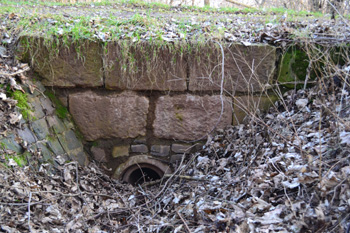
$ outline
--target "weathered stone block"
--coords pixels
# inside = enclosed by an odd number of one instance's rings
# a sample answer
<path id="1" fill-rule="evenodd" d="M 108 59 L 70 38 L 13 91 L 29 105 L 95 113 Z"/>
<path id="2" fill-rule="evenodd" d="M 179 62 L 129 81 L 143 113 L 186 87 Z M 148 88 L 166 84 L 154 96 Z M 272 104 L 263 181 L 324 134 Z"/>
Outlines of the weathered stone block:
<path id="1" fill-rule="evenodd" d="M 39 140 L 43 140 L 44 139 L 49 135 L 49 131 L 47 123 L 45 118 L 41 118 L 43 119 L 40 119 L 31 123 L 33 130 Z"/>
<path id="2" fill-rule="evenodd" d="M 81 166 L 87 166 L 89 163 L 88 157 L 87 156 L 83 149 L 84 148 L 79 148 L 69 151 L 68 152 L 69 157 L 73 160 L 78 162 Z"/>
<path id="3" fill-rule="evenodd" d="M 59 139 L 57 138 L 50 138 L 47 143 L 48 146 L 51 150 L 56 156 L 59 155 L 64 154 L 65 152 L 60 143 Z"/>
<path id="4" fill-rule="evenodd" d="M 69 150 L 73 150 L 79 148 L 83 148 L 82 142 L 76 137 L 76 135 L 73 130 L 70 130 L 64 133 L 64 134 L 67 145 Z"/>
<path id="5" fill-rule="evenodd" d="M 32 110 L 33 117 L 37 118 L 35 119 L 40 119 L 44 117 L 45 115 L 45 114 L 41 105 L 40 100 L 39 98 L 30 98 L 28 99 L 30 103 L 31 107 L 32 105 L 33 112 Z"/>
<path id="6" fill-rule="evenodd" d="M 257 116 L 256 115 L 261 112 L 267 111 L 274 103 L 278 98 L 275 96 L 270 95 L 272 96 L 238 96 L 234 98 L 234 106 L 233 123 L 234 125 L 242 123 L 244 119 L 248 114 Z"/>
<path id="7" fill-rule="evenodd" d="M 23 152 L 21 147 L 16 140 L 16 139 L 14 134 L 11 134 L 4 138 L 1 138 L 0 141 L 0 147 L 3 144 L 6 149 L 11 150 L 19 154 Z"/>
<path id="8" fill-rule="evenodd" d="M 39 160 L 39 161 L 43 161 L 48 162 L 52 164 L 53 164 L 54 158 L 55 157 L 51 151 L 47 148 L 47 144 L 43 142 L 40 142 L 36 144 L 37 147 L 41 153 L 42 158 L 40 159 Z"/>
<path id="9" fill-rule="evenodd" d="M 170 146 L 166 145 L 153 145 L 151 148 L 151 154 L 155 156 L 168 156 L 170 151 Z"/>
<path id="10" fill-rule="evenodd" d="M 99 162 L 104 162 L 104 163 L 108 162 L 108 159 L 105 152 L 102 148 L 94 147 L 91 148 L 91 152 L 92 154 L 94 159 Z"/>
<path id="11" fill-rule="evenodd" d="M 155 118 L 153 125 L 155 136 L 160 138 L 184 140 L 196 140 L 206 136 L 214 127 L 219 128 L 223 128 L 228 125 L 232 125 L 232 106 L 231 99 L 223 96 L 223 112 L 221 113 L 221 99 L 219 95 L 209 96 L 177 95 L 179 96 L 162 96 L 156 101 Z M 220 122 L 218 122 L 220 115 Z"/>
<path id="12" fill-rule="evenodd" d="M 147 142 L 147 138 L 145 137 L 138 137 L 140 138 L 136 138 L 133 142 L 135 144 L 146 144 Z"/>
<path id="13" fill-rule="evenodd" d="M 177 163 L 181 161 L 183 156 L 183 154 L 176 154 L 172 155 L 170 159 L 170 163 Z"/>
<path id="14" fill-rule="evenodd" d="M 307 53 L 303 49 L 298 46 L 290 46 L 287 50 L 283 55 L 281 61 L 280 67 L 278 75 L 278 82 L 282 85 L 288 88 L 295 88 L 295 83 L 299 83 L 298 87 L 303 86 L 303 82 L 305 79 L 307 74 L 307 70 L 310 63 L 310 59 Z M 311 67 L 310 74 L 310 79 L 314 79 L 316 76 L 315 69 Z"/>
<path id="15" fill-rule="evenodd" d="M 68 87 L 95 87 L 103 85 L 103 76 L 102 47 L 99 43 L 86 40 L 87 41 L 80 41 L 79 44 L 66 44 L 62 41 L 58 43 L 54 40 L 45 43 L 43 38 L 39 38 L 27 36 L 24 36 L 20 38 L 21 49 L 18 55 L 26 62 L 33 62 L 31 65 L 36 72 L 43 78 L 42 82 L 45 86 Z"/>
<path id="16" fill-rule="evenodd" d="M 46 115 L 51 115 L 53 114 L 55 110 L 52 104 L 52 103 L 49 98 L 45 97 L 40 97 L 40 102 L 44 112 L 45 112 Z"/>
<path id="17" fill-rule="evenodd" d="M 76 123 L 87 141 L 93 141 L 102 138 L 111 138 L 115 137 L 124 138 L 134 138 L 140 136 L 145 136 L 146 130 L 146 123 L 149 104 L 149 100 L 145 97 L 139 96 L 132 92 L 125 92 L 121 94 L 100 95 L 88 90 L 87 92 L 72 94 L 69 97 L 69 109 Z"/>
<path id="18" fill-rule="evenodd" d="M 112 154 L 113 158 L 121 157 L 126 156 L 130 155 L 129 154 L 129 145 L 125 146 L 117 146 L 113 147 Z"/>
<path id="19" fill-rule="evenodd" d="M 177 153 L 181 153 L 190 152 L 189 147 L 190 149 L 191 145 L 185 144 L 180 144 L 174 143 L 176 144 L 172 144 L 171 149 L 173 152 Z"/>
<path id="20" fill-rule="evenodd" d="M 106 88 L 112 89 L 133 90 L 162 90 L 183 91 L 187 89 L 186 80 L 187 74 L 186 69 L 187 65 L 184 59 L 184 52 L 176 45 L 170 44 L 161 46 L 145 42 L 143 43 L 111 42 L 107 44 L 105 70 L 106 81 L 105 79 Z"/>
<path id="21" fill-rule="evenodd" d="M 51 115 L 53 116 L 49 116 L 46 118 L 49 128 L 52 128 L 55 133 L 58 134 L 63 133 L 65 131 L 65 127 L 61 120 L 62 119 L 60 119 L 55 115 Z"/>
<path id="22" fill-rule="evenodd" d="M 24 140 L 25 141 L 29 143 L 33 143 L 37 141 L 36 140 L 35 137 L 33 133 L 27 126 L 26 124 L 23 129 L 19 129 L 17 130 L 18 136 Z"/>
<path id="23" fill-rule="evenodd" d="M 135 153 L 148 153 L 148 147 L 146 145 L 140 144 L 142 145 L 131 145 L 131 151 Z"/>
<path id="24" fill-rule="evenodd" d="M 246 46 L 240 44 L 223 45 L 225 58 L 224 73 L 224 82 L 223 86 L 226 91 L 253 92 L 261 91 L 266 83 L 267 84 L 272 80 L 275 68 L 276 58 L 277 60 L 276 48 L 265 44 Z M 222 75 L 222 53 L 219 45 L 213 44 L 205 44 L 192 50 L 189 57 L 190 76 L 189 85 L 189 90 L 194 91 L 220 90 Z"/>

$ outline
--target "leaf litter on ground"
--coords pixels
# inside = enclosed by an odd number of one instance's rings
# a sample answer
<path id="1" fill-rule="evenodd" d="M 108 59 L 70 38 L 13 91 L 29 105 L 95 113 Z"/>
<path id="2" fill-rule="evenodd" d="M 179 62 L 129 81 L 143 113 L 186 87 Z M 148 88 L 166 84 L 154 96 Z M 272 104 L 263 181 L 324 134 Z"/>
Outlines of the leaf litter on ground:
<path id="1" fill-rule="evenodd" d="M 35 163 L 38 153 L 34 150 L 28 166 L 21 167 L 11 158 L 4 156 L 16 153 L 1 147 L 0 165 L 0 230 L 8 232 L 214 232 L 350 232 L 350 125 L 349 80 L 321 80 L 312 87 L 304 90 L 289 91 L 265 114 L 247 116 L 244 124 L 229 127 L 209 135 L 201 151 L 184 155 L 184 161 L 178 164 L 174 175 L 165 177 L 157 183 L 139 185 L 135 187 L 110 178 L 93 162 L 87 167 L 81 167 L 75 162 L 65 164 L 60 156 L 56 158 L 57 167 Z M 347 26 L 323 21 L 308 21 L 288 22 L 284 25 L 272 23 L 248 24 L 239 17 L 215 23 L 215 31 L 225 27 L 224 39 L 230 42 L 237 41 L 247 45 L 256 42 L 261 42 L 284 46 L 295 30 L 313 33 L 310 37 L 319 42 L 339 41 L 339 36 L 332 34 L 339 29 L 346 39 L 349 34 Z M 15 127 L 20 127 L 19 110 L 15 107 L 16 101 L 7 95 L 7 86 L 16 90 L 25 85 L 21 77 L 26 67 L 13 59 L 5 47 L 0 47 L 0 81 L 2 85 L 0 91 L 0 110 L 1 134 L 5 135 Z M 214 34 L 207 19 L 198 20 L 189 18 L 190 23 L 186 28 L 185 35 Z M 164 41 L 171 41 L 184 36 L 176 29 L 180 24 L 175 18 L 164 24 Z M 3 25 L 1 29 L 3 43 L 16 40 L 16 32 L 7 30 Z M 97 38 L 108 41 L 108 35 L 96 25 L 97 20 L 93 22 Z M 13 24 L 20 16 L 9 14 L 1 19 Z M 122 36 L 127 37 L 130 26 L 122 29 Z M 348 73 L 350 68 L 343 66 L 339 72 Z M 145 31 L 140 38 L 147 39 L 150 32 Z M 144 23 L 132 26 L 144 28 Z M 64 24 L 68 31 L 71 24 Z M 57 24 L 50 18 L 49 24 Z"/>
<path id="2" fill-rule="evenodd" d="M 203 149 L 194 153 L 185 155 L 183 163 L 178 164 L 175 174 L 152 185 L 144 184 L 135 187 L 110 178 L 93 162 L 87 167 L 81 167 L 75 162 L 65 164 L 61 158 L 56 158 L 57 166 L 53 168 L 47 164 L 42 164 L 36 169 L 32 166 L 19 167 L 13 160 L 5 161 L 4 155 L 12 152 L 2 148 L 0 175 L 0 230 L 7 232 L 39 231 L 45 232 L 198 232 L 348 232 L 350 222 L 350 142 L 350 108 L 349 87 L 345 85 L 334 85 L 331 78 L 328 83 L 322 82 L 308 89 L 287 91 L 266 114 L 246 116 L 244 124 L 229 127 L 209 135 Z M 2 121 L 2 130 L 18 126 L 7 122 L 12 120 L 8 117 Z M 7 103 L 1 102 L 3 110 L 12 109 Z M 334 89 L 330 94 L 329 90 L 331 85 Z"/>

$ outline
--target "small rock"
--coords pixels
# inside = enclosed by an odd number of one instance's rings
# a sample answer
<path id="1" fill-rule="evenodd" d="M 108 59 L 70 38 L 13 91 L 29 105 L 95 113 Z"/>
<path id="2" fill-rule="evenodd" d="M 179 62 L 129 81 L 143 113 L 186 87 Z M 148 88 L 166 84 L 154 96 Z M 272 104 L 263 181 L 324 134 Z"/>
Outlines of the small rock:
<path id="1" fill-rule="evenodd" d="M 148 153 L 148 147 L 146 145 L 140 144 L 142 145 L 132 145 L 131 147 L 131 151 L 135 153 Z"/>
<path id="2" fill-rule="evenodd" d="M 170 151 L 170 146 L 164 145 L 153 145 L 151 148 L 151 154 L 155 156 L 168 156 Z"/>
<path id="3" fill-rule="evenodd" d="M 172 147 L 171 148 L 173 152 L 177 153 L 181 153 L 190 152 L 189 147 L 190 149 L 190 145 L 182 144 L 172 144 Z"/>
<path id="4" fill-rule="evenodd" d="M 129 154 L 129 145 L 125 146 L 115 146 L 113 149 L 112 154 L 113 158 L 121 157 L 126 156 L 130 155 Z"/>

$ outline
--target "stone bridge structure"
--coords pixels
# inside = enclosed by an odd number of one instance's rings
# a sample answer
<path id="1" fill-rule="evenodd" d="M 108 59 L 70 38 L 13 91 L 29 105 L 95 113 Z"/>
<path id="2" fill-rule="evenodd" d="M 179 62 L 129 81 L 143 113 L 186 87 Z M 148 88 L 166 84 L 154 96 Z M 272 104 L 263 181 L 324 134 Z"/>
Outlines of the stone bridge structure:
<path id="1" fill-rule="evenodd" d="M 223 44 L 221 48 L 217 43 L 179 45 L 170 43 L 159 45 L 144 43 L 130 43 L 127 47 L 121 43 L 114 42 L 102 43 L 85 41 L 77 44 L 55 46 L 55 50 L 41 38 L 22 37 L 17 55 L 23 60 L 29 62 L 43 85 L 54 92 L 56 96 L 69 111 L 83 136 L 85 148 L 95 160 L 106 164 L 112 171 L 114 177 L 129 180 L 131 172 L 136 172 L 135 164 L 142 164 L 143 168 L 155 173 L 155 176 L 171 171 L 171 163 L 176 163 L 189 148 L 197 141 L 203 141 L 212 130 L 241 122 L 247 111 L 253 107 L 265 109 L 272 103 L 268 88 L 278 77 L 281 60 L 280 51 L 272 46 L 264 44 L 245 46 L 241 44 Z M 132 171 L 126 169 L 133 167 Z"/>

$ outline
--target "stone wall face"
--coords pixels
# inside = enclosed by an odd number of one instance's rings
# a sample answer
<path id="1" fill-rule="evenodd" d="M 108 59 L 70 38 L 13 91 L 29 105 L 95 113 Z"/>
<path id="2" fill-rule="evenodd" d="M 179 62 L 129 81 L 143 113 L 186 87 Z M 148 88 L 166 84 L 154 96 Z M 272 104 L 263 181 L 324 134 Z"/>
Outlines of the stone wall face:
<path id="1" fill-rule="evenodd" d="M 224 90 L 221 95 L 222 69 L 222 56 L 220 47 L 215 44 L 203 45 L 184 51 L 172 44 L 159 46 L 146 44 L 132 44 L 127 46 L 122 43 L 110 42 L 106 45 L 95 43 L 87 43 L 78 49 L 73 46 L 59 50 L 58 56 L 51 58 L 51 71 L 44 60 L 47 48 L 39 45 L 36 54 L 43 54 L 32 65 L 35 71 L 41 75 L 43 84 L 54 88 L 58 97 L 68 108 L 86 141 L 85 146 L 95 160 L 105 163 L 124 161 L 126 157 L 133 155 L 146 154 L 173 162 L 181 158 L 183 153 L 194 144 L 187 141 L 204 140 L 213 129 L 222 128 L 242 121 L 244 114 L 235 104 L 238 95 L 245 100 L 253 93 L 258 93 L 275 78 L 275 66 L 278 56 L 275 48 L 268 45 L 255 45 L 246 47 L 240 44 L 224 44 L 224 77 L 223 84 Z M 79 50 L 85 59 L 79 59 Z M 38 136 L 45 135 L 45 132 L 38 132 Z M 244 101 L 254 104 L 255 98 L 250 102 Z"/>
<path id="2" fill-rule="evenodd" d="M 55 110 L 55 106 L 45 93 L 45 87 L 39 82 L 31 83 L 31 81 L 27 81 L 27 85 L 34 85 L 36 87 L 32 93 L 26 88 L 29 107 L 33 110 L 30 113 L 30 119 L 21 119 L 19 127 L 6 134 L 0 135 L 0 144 L 9 150 L 14 152 L 19 156 L 23 155 L 28 156 L 31 154 L 27 151 L 39 151 L 36 159 L 27 158 L 27 160 L 30 165 L 35 167 L 37 159 L 41 163 L 46 163 L 52 166 L 60 165 L 72 160 L 77 161 L 83 166 L 88 164 L 89 160 L 87 154 L 85 153 L 83 144 L 76 134 L 76 129 L 68 113 L 64 118 L 58 117 Z"/>
<path id="3" fill-rule="evenodd" d="M 166 96 L 162 96 L 156 101 L 155 118 L 153 125 L 155 136 L 161 138 L 183 140 L 191 141 L 198 139 L 202 139 L 216 127 L 219 128 L 223 128 L 228 125 L 232 125 L 232 103 L 230 98 L 223 96 L 222 101 L 219 95 L 208 96 L 210 95 L 202 96 L 191 95 L 187 94 L 188 95 Z"/>
<path id="4" fill-rule="evenodd" d="M 133 90 L 178 91 L 186 91 L 187 88 L 186 83 L 187 72 L 186 70 L 187 66 L 183 55 L 176 51 L 172 53 L 172 49 L 175 50 L 171 45 L 162 47 L 158 47 L 155 45 L 150 46 L 146 44 L 136 47 L 132 45 L 124 46 L 114 43 L 108 43 L 106 50 L 105 73 L 106 79 L 105 84 L 107 89 Z"/>
<path id="5" fill-rule="evenodd" d="M 82 41 L 79 46 L 73 44 L 67 47 L 62 43 L 55 45 L 50 45 L 55 48 L 48 48 L 49 45 L 45 45 L 44 39 L 40 38 L 20 38 L 33 47 L 27 48 L 21 48 L 26 50 L 26 55 L 23 59 L 27 62 L 31 62 L 32 67 L 42 78 L 41 83 L 46 86 L 63 87 L 65 88 L 70 87 L 99 87 L 103 85 L 103 73 L 102 48 L 99 43 L 87 41 Z"/>
<path id="6" fill-rule="evenodd" d="M 69 109 L 76 123 L 84 135 L 86 140 L 93 141 L 102 138 L 135 138 L 139 136 L 145 136 L 146 132 L 146 123 L 149 105 L 149 100 L 145 97 L 138 96 L 136 93 L 130 92 L 124 92 L 120 94 L 99 95 L 91 91 L 81 92 L 69 96 Z"/>

